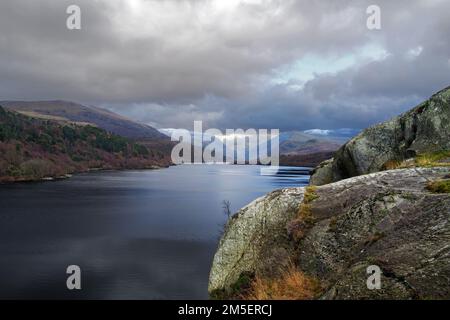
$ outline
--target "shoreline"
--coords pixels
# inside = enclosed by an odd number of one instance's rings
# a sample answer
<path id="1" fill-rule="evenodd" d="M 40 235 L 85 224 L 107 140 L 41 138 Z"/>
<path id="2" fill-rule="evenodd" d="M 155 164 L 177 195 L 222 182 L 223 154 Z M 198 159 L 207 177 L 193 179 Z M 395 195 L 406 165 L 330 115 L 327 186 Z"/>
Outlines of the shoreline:
<path id="1" fill-rule="evenodd" d="M 153 170 L 166 169 L 174 165 L 173 164 L 166 166 L 162 166 L 154 165 L 149 167 L 135 168 L 90 168 L 86 170 L 67 173 L 63 175 L 59 176 L 49 176 L 36 179 L 21 177 L 16 179 L 10 180 L 3 180 L 0 177 L 0 185 L 7 185 L 21 183 L 29 184 L 34 183 L 38 183 L 53 182 L 70 179 L 75 175 L 78 175 L 86 173 L 95 172 L 120 171 L 143 170 Z"/>
<path id="2" fill-rule="evenodd" d="M 174 164 L 164 166 L 158 165 L 153 165 L 148 167 L 128 168 L 88 168 L 87 170 L 83 170 L 72 172 L 57 176 L 48 176 L 40 178 L 30 178 L 24 177 L 14 178 L 10 180 L 0 177 L 0 185 L 7 185 L 21 183 L 29 184 L 32 183 L 37 183 L 54 182 L 69 179 L 76 175 L 93 172 L 122 171 L 145 170 L 156 170 L 165 169 L 178 165 Z M 306 166 L 289 165 L 280 164 L 279 167 L 294 168 L 300 168 L 309 169 L 311 173 L 311 171 L 315 168 Z M 209 163 L 194 163 L 190 165 L 206 165 Z M 223 165 L 228 165 L 235 166 L 240 164 L 233 163 Z M 257 166 L 270 167 L 270 165 L 265 165 L 257 164 Z M 241 164 L 243 166 L 248 166 L 251 164 Z"/>

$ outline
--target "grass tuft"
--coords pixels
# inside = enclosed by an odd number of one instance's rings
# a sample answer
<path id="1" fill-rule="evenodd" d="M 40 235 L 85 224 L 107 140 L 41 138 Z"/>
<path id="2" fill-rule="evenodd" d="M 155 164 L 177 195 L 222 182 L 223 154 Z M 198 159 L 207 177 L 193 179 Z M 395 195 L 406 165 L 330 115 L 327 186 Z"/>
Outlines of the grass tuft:
<path id="1" fill-rule="evenodd" d="M 304 199 L 300 206 L 296 217 L 287 225 L 288 233 L 293 239 L 293 240 L 297 242 L 304 238 L 305 233 L 314 221 L 314 218 L 311 207 L 311 202 L 320 197 L 316 193 L 318 188 L 314 186 L 310 186 L 305 188 Z"/>
<path id="2" fill-rule="evenodd" d="M 409 168 L 416 167 L 440 167 L 444 166 L 445 167 L 450 166 L 450 151 L 441 151 L 428 153 L 418 154 L 415 158 L 402 161 L 396 160 L 390 160 L 385 163 L 382 167 L 383 170 L 389 170 Z"/>
<path id="3" fill-rule="evenodd" d="M 253 281 L 249 290 L 242 298 L 246 300 L 310 300 L 316 298 L 322 289 L 320 283 L 317 279 L 308 276 L 298 270 L 295 266 L 291 265 L 278 277 L 274 279 L 270 279 L 262 278 L 257 276 Z"/>
<path id="4" fill-rule="evenodd" d="M 304 201 L 303 202 L 307 204 L 310 203 L 319 197 L 317 194 L 317 187 L 315 186 L 309 186 L 305 188 L 304 199 Z"/>
<path id="5" fill-rule="evenodd" d="M 394 170 L 402 167 L 402 162 L 397 160 L 390 160 L 386 162 L 382 167 L 383 170 Z"/>
<path id="6" fill-rule="evenodd" d="M 446 179 L 444 180 L 439 180 L 428 183 L 427 187 L 426 188 L 430 191 L 434 193 L 450 193 L 450 179 Z"/>
<path id="7" fill-rule="evenodd" d="M 417 165 L 423 167 L 444 166 L 450 166 L 450 162 L 445 162 L 441 161 L 444 160 L 448 158 L 450 158 L 450 151 L 439 151 L 441 152 L 427 153 L 421 154 L 417 156 L 415 160 Z"/>

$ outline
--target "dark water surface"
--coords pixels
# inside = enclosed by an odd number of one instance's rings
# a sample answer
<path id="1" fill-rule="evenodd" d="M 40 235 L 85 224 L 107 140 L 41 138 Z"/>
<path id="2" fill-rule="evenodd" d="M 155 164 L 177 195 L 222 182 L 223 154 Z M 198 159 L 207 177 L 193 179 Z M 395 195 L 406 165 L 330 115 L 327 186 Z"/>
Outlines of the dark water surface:
<path id="1" fill-rule="evenodd" d="M 101 172 L 78 175 L 68 180 L 53 182 L 25 184 L 0 185 L 0 298 L 46 298 L 121 299 L 200 299 L 207 298 L 208 273 L 222 227 L 226 220 L 222 207 L 222 200 L 230 200 L 233 212 L 265 193 L 278 188 L 305 185 L 308 179 L 303 170 L 297 171 L 291 168 L 277 172 L 266 170 L 261 174 L 260 166 L 197 165 L 185 165 L 167 169 L 148 171 Z M 82 291 L 69 291 L 66 287 L 66 268 L 70 265 L 79 265 L 82 271 Z"/>

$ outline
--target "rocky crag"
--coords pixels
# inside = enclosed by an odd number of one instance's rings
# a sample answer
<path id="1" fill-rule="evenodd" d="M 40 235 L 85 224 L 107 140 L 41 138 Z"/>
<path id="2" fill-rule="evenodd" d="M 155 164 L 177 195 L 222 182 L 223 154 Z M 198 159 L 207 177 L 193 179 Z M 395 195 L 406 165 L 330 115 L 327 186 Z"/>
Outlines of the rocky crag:
<path id="1" fill-rule="evenodd" d="M 229 222 L 214 259 L 210 276 L 209 289 L 213 297 L 233 297 L 239 290 L 238 286 L 243 276 L 251 277 L 256 274 L 271 277 L 277 274 L 277 270 L 292 262 L 304 273 L 319 280 L 323 287 L 316 298 L 331 299 L 450 299 L 450 195 L 446 193 L 433 193 L 426 188 L 430 181 L 449 178 L 449 170 L 445 168 L 423 168 L 394 170 L 361 176 L 322 186 L 315 189 L 315 199 L 309 203 L 312 223 L 302 230 L 303 237 L 297 239 L 292 235 L 299 231 L 289 225 L 295 218 L 300 205 L 304 200 L 305 188 L 286 189 L 273 192 L 242 209 Z M 367 268 L 372 265 L 380 266 L 382 273 L 380 290 L 368 290 L 366 283 L 368 277 Z"/>
<path id="2" fill-rule="evenodd" d="M 283 273 L 293 265 L 302 275 L 320 285 L 310 298 L 323 299 L 450 299 L 450 169 L 448 160 L 450 147 L 450 89 L 445 89 L 412 110 L 390 121 L 368 129 L 342 147 L 333 158 L 320 165 L 315 171 L 311 182 L 319 186 L 277 190 L 253 202 L 234 215 L 227 225 L 215 256 L 210 274 L 209 291 L 212 298 L 247 298 L 256 283 L 260 291 L 265 278 L 271 280 L 271 284 L 283 278 Z M 370 266 L 377 266 L 381 272 L 380 289 L 370 288 L 367 284 Z M 404 169 L 385 170 L 403 166 L 405 159 L 408 164 Z M 426 161 L 413 160 L 427 153 Z M 277 297 L 268 292 L 263 297 Z M 272 285 L 271 289 L 284 287 Z"/>
<path id="3" fill-rule="evenodd" d="M 389 163 L 402 161 L 422 154 L 450 150 L 450 87 L 435 94 L 428 100 L 409 111 L 389 121 L 367 129 L 341 147 L 336 153 L 333 159 L 325 161 L 313 172 L 311 179 L 311 185 L 321 185 L 364 174 L 377 172 L 386 168 Z"/>

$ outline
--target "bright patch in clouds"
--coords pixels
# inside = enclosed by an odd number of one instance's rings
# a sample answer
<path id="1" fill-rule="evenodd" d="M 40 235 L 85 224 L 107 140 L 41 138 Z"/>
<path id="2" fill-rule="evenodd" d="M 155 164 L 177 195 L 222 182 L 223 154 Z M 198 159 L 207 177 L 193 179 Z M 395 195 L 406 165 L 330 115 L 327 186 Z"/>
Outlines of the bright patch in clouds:
<path id="1" fill-rule="evenodd" d="M 294 83 L 291 87 L 294 89 L 302 89 L 305 83 L 323 74 L 333 74 L 371 62 L 376 61 L 381 61 L 387 58 L 390 54 L 382 46 L 371 44 L 364 46 L 353 53 L 348 53 L 340 55 L 331 55 L 323 56 L 315 54 L 308 54 L 299 60 L 290 65 L 284 66 L 274 71 L 275 75 L 272 80 L 272 84 L 279 85 Z"/>
<path id="2" fill-rule="evenodd" d="M 218 11 L 231 11 L 238 8 L 241 5 L 247 5 L 245 4 L 256 5 L 261 4 L 265 1 L 263 0 L 213 0 L 212 3 L 212 7 Z"/>

